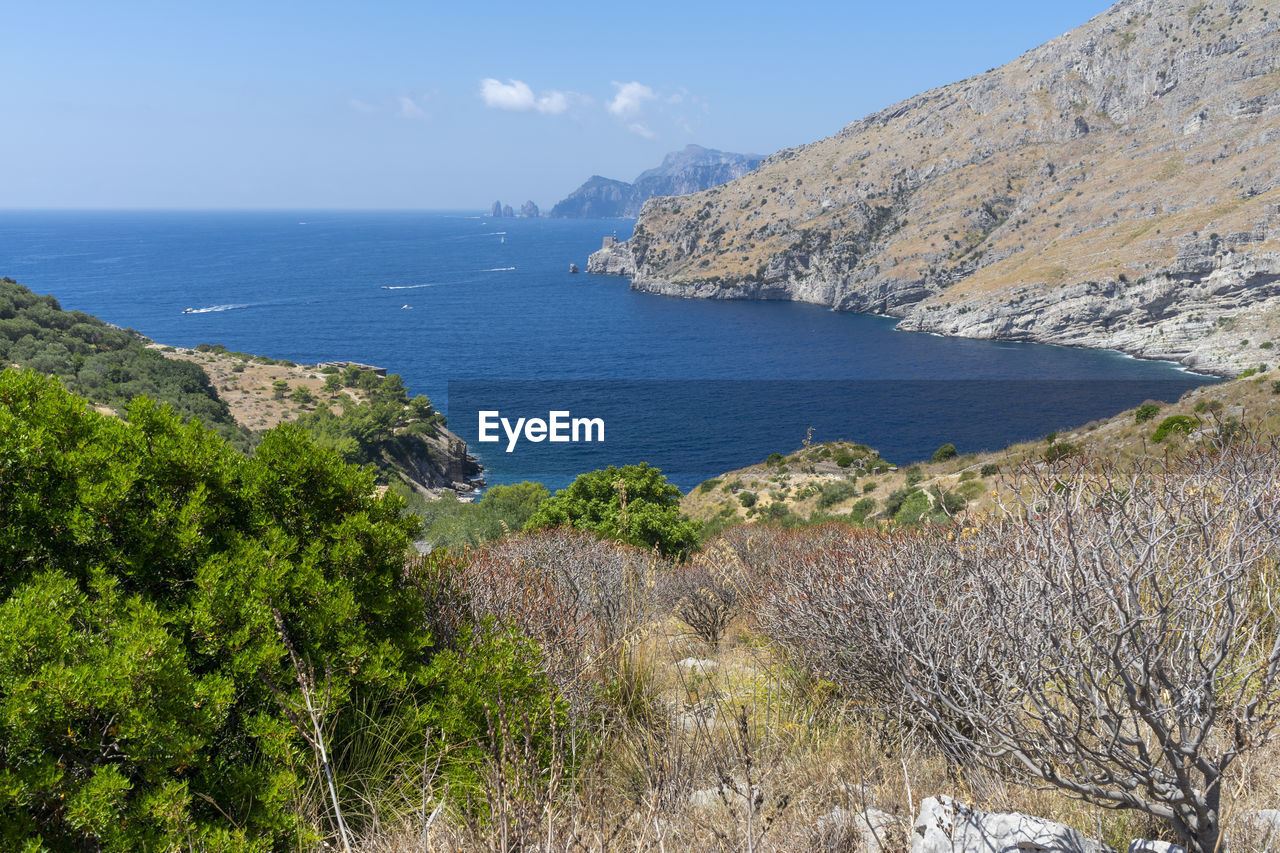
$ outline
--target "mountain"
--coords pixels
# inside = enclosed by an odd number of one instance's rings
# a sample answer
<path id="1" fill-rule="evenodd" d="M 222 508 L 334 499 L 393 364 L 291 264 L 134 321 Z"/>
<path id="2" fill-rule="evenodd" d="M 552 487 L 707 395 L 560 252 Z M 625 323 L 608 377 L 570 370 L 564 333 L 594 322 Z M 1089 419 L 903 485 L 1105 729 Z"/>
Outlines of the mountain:
<path id="1" fill-rule="evenodd" d="M 638 215 L 644 202 L 656 196 L 678 196 L 705 190 L 725 183 L 748 173 L 761 162 L 762 157 L 707 149 L 697 145 L 689 145 L 680 151 L 667 154 L 660 166 L 644 171 L 631 184 L 595 175 L 553 208 L 550 215 L 563 218 L 603 218 L 634 217 Z"/>
<path id="2" fill-rule="evenodd" d="M 1268 359 L 1280 326 L 1280 6 L 1272 2 L 1124 0 L 1090 21 L 995 70 L 930 91 L 854 122 L 832 137 L 770 156 L 751 174 L 695 195 L 648 201 L 624 250 L 632 257 L 636 289 L 693 297 L 797 300 L 899 317 L 904 330 L 1109 348 L 1229 375 Z"/>

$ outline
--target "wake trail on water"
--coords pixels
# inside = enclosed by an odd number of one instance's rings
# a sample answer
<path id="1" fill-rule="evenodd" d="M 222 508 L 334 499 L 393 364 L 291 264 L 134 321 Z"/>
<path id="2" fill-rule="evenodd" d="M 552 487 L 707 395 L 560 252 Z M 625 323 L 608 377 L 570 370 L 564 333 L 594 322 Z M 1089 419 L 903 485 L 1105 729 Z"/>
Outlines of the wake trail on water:
<path id="1" fill-rule="evenodd" d="M 417 289 L 431 287 L 436 285 L 429 283 L 423 283 L 423 284 L 392 286 L 385 285 L 381 286 L 381 289 L 386 290 L 398 290 Z"/>
<path id="2" fill-rule="evenodd" d="M 227 304 L 225 305 L 219 305 L 196 308 L 187 308 L 181 313 L 188 314 L 199 314 L 220 312 L 243 309 L 251 307 L 251 304 Z"/>

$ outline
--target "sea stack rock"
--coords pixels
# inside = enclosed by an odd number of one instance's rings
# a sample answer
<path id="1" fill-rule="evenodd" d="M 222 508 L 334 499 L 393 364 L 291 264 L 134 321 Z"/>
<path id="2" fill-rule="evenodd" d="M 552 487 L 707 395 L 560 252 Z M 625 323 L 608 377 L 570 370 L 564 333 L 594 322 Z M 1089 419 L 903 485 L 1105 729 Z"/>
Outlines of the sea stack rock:
<path id="1" fill-rule="evenodd" d="M 491 217 L 498 218 L 503 215 L 503 208 L 500 201 L 494 201 L 490 210 Z"/>
<path id="2" fill-rule="evenodd" d="M 619 243 L 616 234 L 604 237 L 602 244 L 602 248 L 589 256 L 587 269 L 588 273 L 627 276 L 634 276 L 636 272 L 636 264 L 629 247 L 626 243 Z"/>
<path id="3" fill-rule="evenodd" d="M 519 217 L 530 218 L 537 218 L 540 214 L 539 208 L 535 202 L 529 200 L 522 205 L 519 212 Z"/>
<path id="4" fill-rule="evenodd" d="M 509 205 L 503 205 L 501 209 L 501 216 L 505 218 L 510 218 L 514 216 L 513 208 Z"/>
<path id="5" fill-rule="evenodd" d="M 580 274 L 580 268 L 576 264 L 571 262 L 569 269 L 570 274 Z"/>

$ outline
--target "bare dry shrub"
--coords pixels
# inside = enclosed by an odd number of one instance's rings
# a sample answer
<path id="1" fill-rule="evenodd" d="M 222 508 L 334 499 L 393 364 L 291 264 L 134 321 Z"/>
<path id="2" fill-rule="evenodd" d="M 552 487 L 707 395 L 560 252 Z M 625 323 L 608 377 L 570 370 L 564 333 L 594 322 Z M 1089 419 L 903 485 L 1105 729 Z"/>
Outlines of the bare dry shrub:
<path id="1" fill-rule="evenodd" d="M 759 617 L 770 634 L 852 691 L 885 701 L 897 691 L 907 711 L 923 717 L 980 761 L 1006 774 L 1016 771 L 1103 807 L 1136 809 L 1163 819 L 1190 850 L 1206 853 L 1219 845 L 1223 776 L 1234 760 L 1270 739 L 1279 720 L 1280 636 L 1273 593 L 1280 539 L 1280 447 L 1238 436 L 1231 445 L 1158 464 L 1145 461 L 1123 471 L 1113 464 L 1070 459 L 1056 466 L 1030 466 L 1020 474 L 1025 488 L 997 521 L 953 535 L 893 533 L 845 536 L 821 552 L 774 567 Z"/>
<path id="2" fill-rule="evenodd" d="M 554 684 L 570 699 L 579 700 L 588 691 L 602 664 L 618 657 L 625 642 L 651 614 L 655 578 L 667 564 L 649 551 L 602 540 L 589 533 L 563 528 L 510 536 L 475 553 L 462 572 L 461 584 L 475 620 L 492 617 L 512 624 L 524 634 L 538 640 L 547 656 L 549 672 Z"/>
<path id="3" fill-rule="evenodd" d="M 711 543 L 689 563 L 674 567 L 660 579 L 658 586 L 658 600 L 690 628 L 698 638 L 714 649 L 718 646 L 732 620 L 740 613 L 744 592 L 745 577 L 736 556 L 716 548 L 715 543 Z"/>

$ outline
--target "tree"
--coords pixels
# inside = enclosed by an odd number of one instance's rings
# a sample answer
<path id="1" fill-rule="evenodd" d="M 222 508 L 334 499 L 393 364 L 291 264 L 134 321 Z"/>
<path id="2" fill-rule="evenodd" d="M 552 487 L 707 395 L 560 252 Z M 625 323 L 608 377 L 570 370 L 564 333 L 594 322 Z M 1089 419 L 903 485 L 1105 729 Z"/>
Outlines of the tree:
<path id="1" fill-rule="evenodd" d="M 313 394 L 309 388 L 302 384 L 297 384 L 293 390 L 293 397 L 296 402 L 302 405 L 308 405 L 314 402 L 315 398 Z"/>
<path id="2" fill-rule="evenodd" d="M 1164 468 L 1147 461 L 1128 471 L 1073 459 L 1050 471 L 1030 466 L 1023 471 L 1025 489 L 1000 520 L 953 539 L 899 532 L 851 538 L 814 556 L 771 571 L 776 586 L 762 606 L 761 619 L 772 636 L 864 700 L 897 707 L 910 719 L 923 719 L 960 760 L 984 763 L 1003 774 L 1020 773 L 1102 806 L 1137 809 L 1164 820 L 1192 853 L 1208 853 L 1220 847 L 1223 777 L 1236 758 L 1270 740 L 1280 720 L 1280 611 L 1271 591 L 1280 531 L 1280 446 L 1244 437 L 1221 449 L 1199 451 Z"/>
<path id="3" fill-rule="evenodd" d="M 274 380 L 272 388 L 273 390 L 273 397 L 276 399 L 283 399 L 286 393 L 289 389 L 288 383 L 285 379 Z"/>
<path id="4" fill-rule="evenodd" d="M 950 460 L 956 458 L 958 452 L 954 444 L 950 443 L 945 443 L 938 448 L 932 456 L 932 461 L 936 463 Z"/>
<path id="5" fill-rule="evenodd" d="M 578 476 L 572 484 L 541 504 L 526 525 L 526 530 L 567 525 L 592 531 L 600 536 L 654 549 L 666 556 L 686 556 L 696 544 L 699 528 L 697 522 L 681 517 L 679 510 L 681 491 L 667 482 L 659 469 L 642 463 L 619 468 L 612 466 Z"/>
<path id="6" fill-rule="evenodd" d="M 334 399 L 344 386 L 342 378 L 338 374 L 335 373 L 326 375 L 322 390 L 329 395 L 331 400 Z"/>

